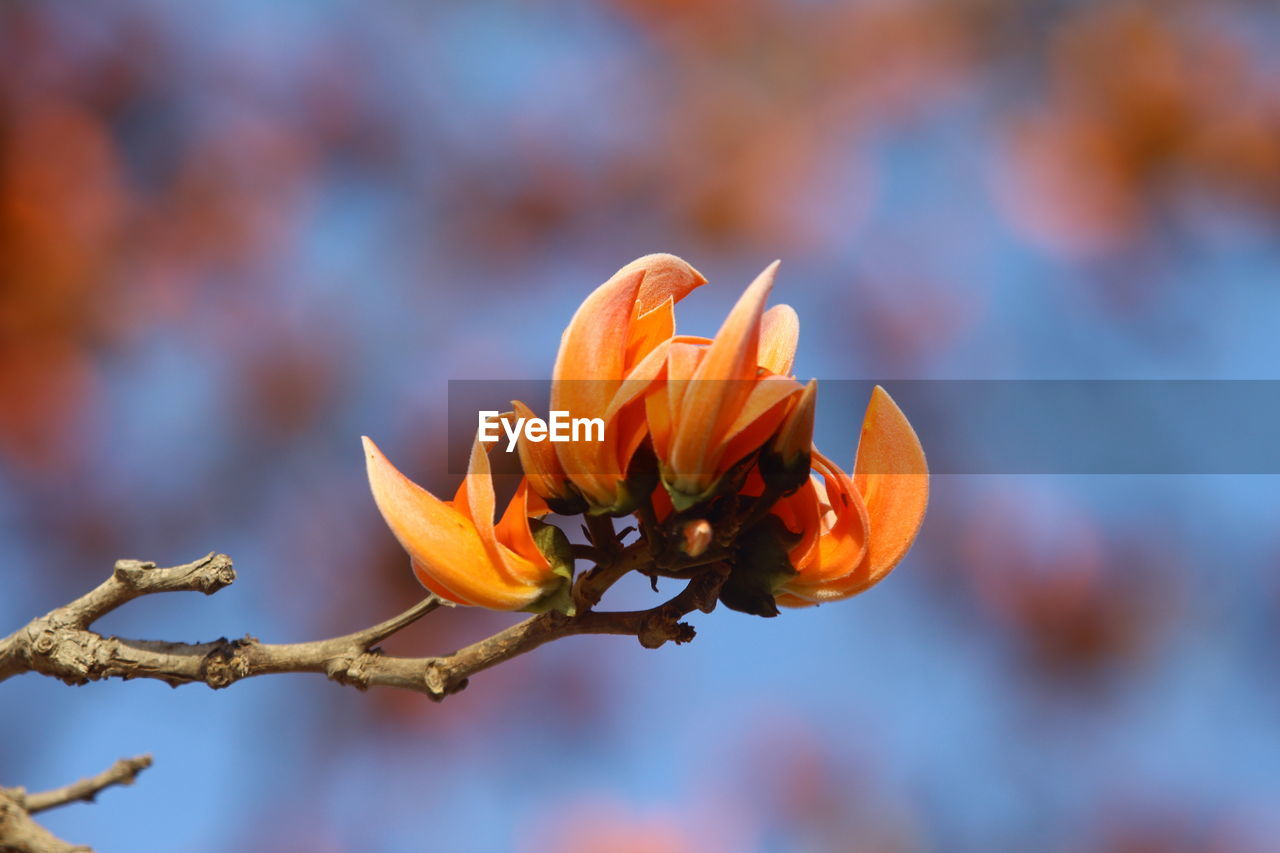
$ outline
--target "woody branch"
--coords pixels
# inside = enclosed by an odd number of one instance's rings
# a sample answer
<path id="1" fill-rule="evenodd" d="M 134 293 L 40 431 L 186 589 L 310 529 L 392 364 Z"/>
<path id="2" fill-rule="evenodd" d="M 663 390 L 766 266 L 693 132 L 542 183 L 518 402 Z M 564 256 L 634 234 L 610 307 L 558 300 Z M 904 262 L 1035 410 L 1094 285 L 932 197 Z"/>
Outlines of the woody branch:
<path id="1" fill-rule="evenodd" d="M 111 786 L 132 784 L 137 775 L 153 763 L 149 754 L 133 758 L 117 760 L 110 768 L 95 776 L 86 778 L 65 786 L 42 792 L 28 793 L 22 788 L 0 788 L 0 851 L 6 853 L 83 853 L 91 848 L 71 844 L 56 837 L 37 823 L 31 816 L 37 813 L 78 801 L 93 801 L 100 792 Z"/>
<path id="2" fill-rule="evenodd" d="M 193 562 L 169 568 L 134 560 L 118 560 L 111 576 L 91 592 L 36 619 L 0 641 L 0 680 L 31 671 L 75 685 L 110 678 L 151 678 L 172 685 L 202 683 L 216 690 L 252 676 L 303 672 L 325 674 L 330 680 L 359 688 L 394 687 L 416 691 L 436 700 L 462 689 L 473 674 L 530 651 L 554 639 L 579 634 L 635 635 L 646 648 L 692 639 L 694 629 L 680 620 L 695 609 L 711 611 L 724 573 L 712 570 L 691 581 L 683 592 L 658 607 L 643 611 L 609 612 L 592 610 L 606 588 L 629 570 L 645 570 L 646 550 L 636 546 L 602 552 L 596 567 L 580 576 L 574 592 L 580 607 L 574 616 L 551 612 L 540 614 L 448 655 L 437 657 L 401 657 L 385 654 L 376 646 L 388 637 L 445 604 L 430 597 L 383 623 L 343 636 L 303 643 L 269 644 L 250 636 L 199 643 L 138 640 L 102 635 L 92 629 L 93 622 L 135 598 L 151 594 L 182 591 L 217 592 L 236 580 L 230 557 L 214 553 Z"/>

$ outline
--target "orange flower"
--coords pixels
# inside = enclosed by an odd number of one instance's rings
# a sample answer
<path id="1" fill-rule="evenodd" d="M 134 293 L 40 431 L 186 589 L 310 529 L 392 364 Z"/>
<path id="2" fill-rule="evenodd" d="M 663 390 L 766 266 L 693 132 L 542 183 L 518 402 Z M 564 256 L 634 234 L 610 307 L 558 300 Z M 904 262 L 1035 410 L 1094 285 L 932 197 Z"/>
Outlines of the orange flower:
<path id="1" fill-rule="evenodd" d="M 648 432 L 640 396 L 661 371 L 674 329 L 674 304 L 706 281 L 704 277 L 680 258 L 667 254 L 654 254 L 637 259 L 619 270 L 584 301 L 564 332 L 553 372 L 550 409 L 567 412 L 570 418 L 601 418 L 604 422 L 604 441 L 559 442 L 554 445 L 520 441 L 521 462 L 535 492 L 551 502 L 569 503 L 583 498 L 593 511 L 617 513 L 628 510 L 638 496 L 629 493 L 625 480 L 631 460 Z M 513 404 L 521 416 L 530 416 L 529 409 L 519 402 Z"/>
<path id="2" fill-rule="evenodd" d="M 363 437 L 369 481 L 376 504 L 391 531 L 410 556 L 415 575 L 426 588 L 449 601 L 499 610 L 539 610 L 551 607 L 567 608 L 572 565 L 560 545 L 564 535 L 551 525 L 540 525 L 535 534 L 528 515 L 546 513 L 539 500 L 531 500 L 527 480 L 523 479 L 498 524 L 494 524 L 495 498 L 487 453 L 479 440 L 474 443 L 467 473 L 452 501 L 442 501 L 398 472 L 368 437 Z"/>
<path id="3" fill-rule="evenodd" d="M 848 598 L 869 588 L 888 574 L 909 550 L 924 518 L 928 497 L 928 471 L 923 449 L 907 419 L 888 394 L 878 385 L 873 391 L 864 420 L 852 478 L 823 455 L 813 450 L 814 469 L 823 477 L 822 490 L 813 478 L 794 495 L 780 500 L 772 509 L 792 531 L 798 531 L 801 538 L 789 551 L 795 573 L 779 588 L 778 603 L 788 606 L 800 606 Z"/>
<path id="4" fill-rule="evenodd" d="M 676 509 L 685 509 L 711 496 L 728 469 L 762 446 L 775 433 L 803 388 L 790 374 L 798 332 L 798 320 L 790 306 L 780 305 L 765 313 L 764 306 L 779 266 L 775 261 L 747 288 L 713 340 L 678 336 L 667 347 L 665 383 L 655 384 L 646 398 L 646 412 L 663 480 Z"/>

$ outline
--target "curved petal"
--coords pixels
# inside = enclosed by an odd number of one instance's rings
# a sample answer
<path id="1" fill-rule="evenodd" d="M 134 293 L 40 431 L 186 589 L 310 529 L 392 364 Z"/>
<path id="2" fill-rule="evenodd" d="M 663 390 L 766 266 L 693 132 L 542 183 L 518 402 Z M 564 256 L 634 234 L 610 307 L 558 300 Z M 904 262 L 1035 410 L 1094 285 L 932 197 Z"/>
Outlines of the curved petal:
<path id="1" fill-rule="evenodd" d="M 475 602 L 441 584 L 419 561 L 410 558 L 411 569 L 419 583 L 430 592 L 446 600 L 465 606 L 476 606 Z"/>
<path id="2" fill-rule="evenodd" d="M 869 514 L 850 477 L 815 448 L 813 452 L 814 467 L 823 475 L 827 502 L 835 518 L 819 540 L 818 561 L 813 576 L 828 580 L 843 577 L 855 572 L 863 563 L 868 551 Z"/>
<path id="3" fill-rule="evenodd" d="M 637 317 L 648 313 L 667 300 L 678 302 L 694 289 L 706 283 L 706 278 L 684 260 L 674 255 L 665 253 L 655 253 L 638 258 L 622 268 L 617 275 L 621 275 L 638 270 L 643 271 L 644 281 L 637 296 L 634 312 Z"/>
<path id="4" fill-rule="evenodd" d="M 550 564 L 532 542 L 531 532 L 527 544 L 515 537 L 515 546 L 508 542 L 500 541 L 494 519 L 496 503 L 488 451 L 477 435 L 473 446 L 467 474 L 455 500 L 455 505 L 465 507 L 489 555 L 491 564 L 501 572 L 508 581 L 517 584 L 538 584 L 548 579 L 542 575 Z M 515 508 L 519 514 L 508 523 L 508 534 L 519 520 L 528 533 L 528 521 L 524 494 L 520 492 L 518 506 L 515 499 L 508 505 L 504 518 Z M 523 490 L 527 481 L 522 479 L 520 485 Z M 517 546 L 524 550 L 512 550 Z"/>
<path id="5" fill-rule="evenodd" d="M 925 514 L 928 496 L 928 476 L 926 460 L 917 436 L 902 412 L 884 390 L 877 386 L 873 391 L 865 417 L 855 465 L 853 484 L 859 503 L 864 505 L 863 513 L 868 532 L 864 554 L 854 569 L 847 574 L 815 583 L 803 582 L 814 572 L 806 567 L 798 578 L 788 582 L 778 600 L 781 605 L 793 607 L 841 599 L 860 593 L 887 576 L 911 547 Z M 840 495 L 831 491 L 828 478 L 828 499 L 838 519 Z M 815 466 L 838 471 L 828 460 L 815 453 Z"/>
<path id="6" fill-rule="evenodd" d="M 799 319 L 794 309 L 790 305 L 780 304 L 767 309 L 762 318 L 758 358 L 758 365 L 775 374 L 787 376 L 791 375 L 799 336 Z"/>
<path id="7" fill-rule="evenodd" d="M 823 475 L 826 501 L 816 500 L 814 505 L 820 517 L 824 515 L 829 519 L 820 525 L 823 529 L 814 549 L 800 559 L 794 559 L 797 576 L 789 580 L 781 591 L 800 599 L 816 602 L 846 598 L 861 591 L 875 581 L 868 581 L 868 517 L 866 508 L 848 475 L 814 448 L 813 452 L 814 468 Z"/>
<path id="8" fill-rule="evenodd" d="M 529 523 L 529 498 L 532 493 L 527 478 L 522 478 L 500 521 L 494 529 L 499 548 L 505 548 L 508 553 L 504 555 L 507 566 L 517 580 L 527 584 L 540 585 L 550 580 L 550 562 L 536 545 Z"/>
<path id="9" fill-rule="evenodd" d="M 420 579 L 424 574 L 434 580 L 429 589 L 447 590 L 449 598 L 493 609 L 512 610 L 526 606 L 538 596 L 540 590 L 510 583 L 500 572 L 479 532 L 468 516 L 411 481 L 393 466 L 370 439 L 363 437 L 370 485 L 376 505 L 395 537 L 410 556 Z"/>
<path id="10" fill-rule="evenodd" d="M 888 573 L 905 555 L 912 545 L 924 518 L 928 502 L 929 482 L 927 462 L 920 441 L 904 414 L 884 389 L 877 385 L 873 390 L 864 420 L 854 468 L 854 484 L 866 505 L 871 527 L 868 555 L 870 582 L 874 583 Z"/>

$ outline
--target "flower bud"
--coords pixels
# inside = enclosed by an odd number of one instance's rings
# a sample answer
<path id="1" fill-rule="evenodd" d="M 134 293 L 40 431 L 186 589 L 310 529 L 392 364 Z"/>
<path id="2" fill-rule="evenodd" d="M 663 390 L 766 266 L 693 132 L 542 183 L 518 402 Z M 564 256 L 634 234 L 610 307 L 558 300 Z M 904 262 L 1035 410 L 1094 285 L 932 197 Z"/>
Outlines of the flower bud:
<path id="1" fill-rule="evenodd" d="M 682 536 L 681 549 L 687 556 L 696 558 L 705 553 L 713 541 L 713 529 L 710 523 L 704 519 L 697 519 L 685 523 L 682 530 Z"/>
<path id="2" fill-rule="evenodd" d="M 770 442 L 761 453 L 759 464 L 761 474 L 767 486 L 784 495 L 792 493 L 807 481 L 810 471 L 817 388 L 816 379 L 806 385 Z"/>

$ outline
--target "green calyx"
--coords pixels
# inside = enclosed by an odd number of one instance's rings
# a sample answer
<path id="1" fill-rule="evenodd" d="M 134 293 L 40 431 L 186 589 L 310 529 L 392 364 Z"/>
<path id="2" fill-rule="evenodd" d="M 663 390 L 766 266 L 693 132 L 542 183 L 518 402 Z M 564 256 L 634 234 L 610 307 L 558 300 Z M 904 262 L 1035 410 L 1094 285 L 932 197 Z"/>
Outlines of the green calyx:
<path id="1" fill-rule="evenodd" d="M 708 500 L 717 494 L 719 483 L 715 484 L 701 493 L 692 495 L 675 488 L 664 479 L 663 485 L 669 496 L 676 511 L 682 512 Z"/>
<path id="2" fill-rule="evenodd" d="M 672 501 L 673 505 L 678 512 L 686 510 L 724 494 L 733 494 L 740 490 L 758 455 L 753 452 L 740 459 L 731 466 L 710 486 L 700 493 L 692 494 L 677 489 L 670 482 L 676 478 L 667 470 L 662 471 L 662 483 Z"/>
<path id="3" fill-rule="evenodd" d="M 531 518 L 530 526 L 535 544 L 546 559 L 550 562 L 552 573 L 560 577 L 560 581 L 546 591 L 537 599 L 523 609 L 528 612 L 539 613 L 553 610 L 569 616 L 574 615 L 576 610 L 572 597 L 574 562 L 571 545 L 563 531 L 554 525 Z"/>
<path id="4" fill-rule="evenodd" d="M 635 452 L 627 467 L 626 477 L 617 483 L 617 498 L 613 504 L 606 506 L 592 506 L 587 510 L 591 515 L 617 517 L 629 515 L 647 498 L 651 496 L 659 481 L 658 465 L 650 442 L 646 439 Z"/>

